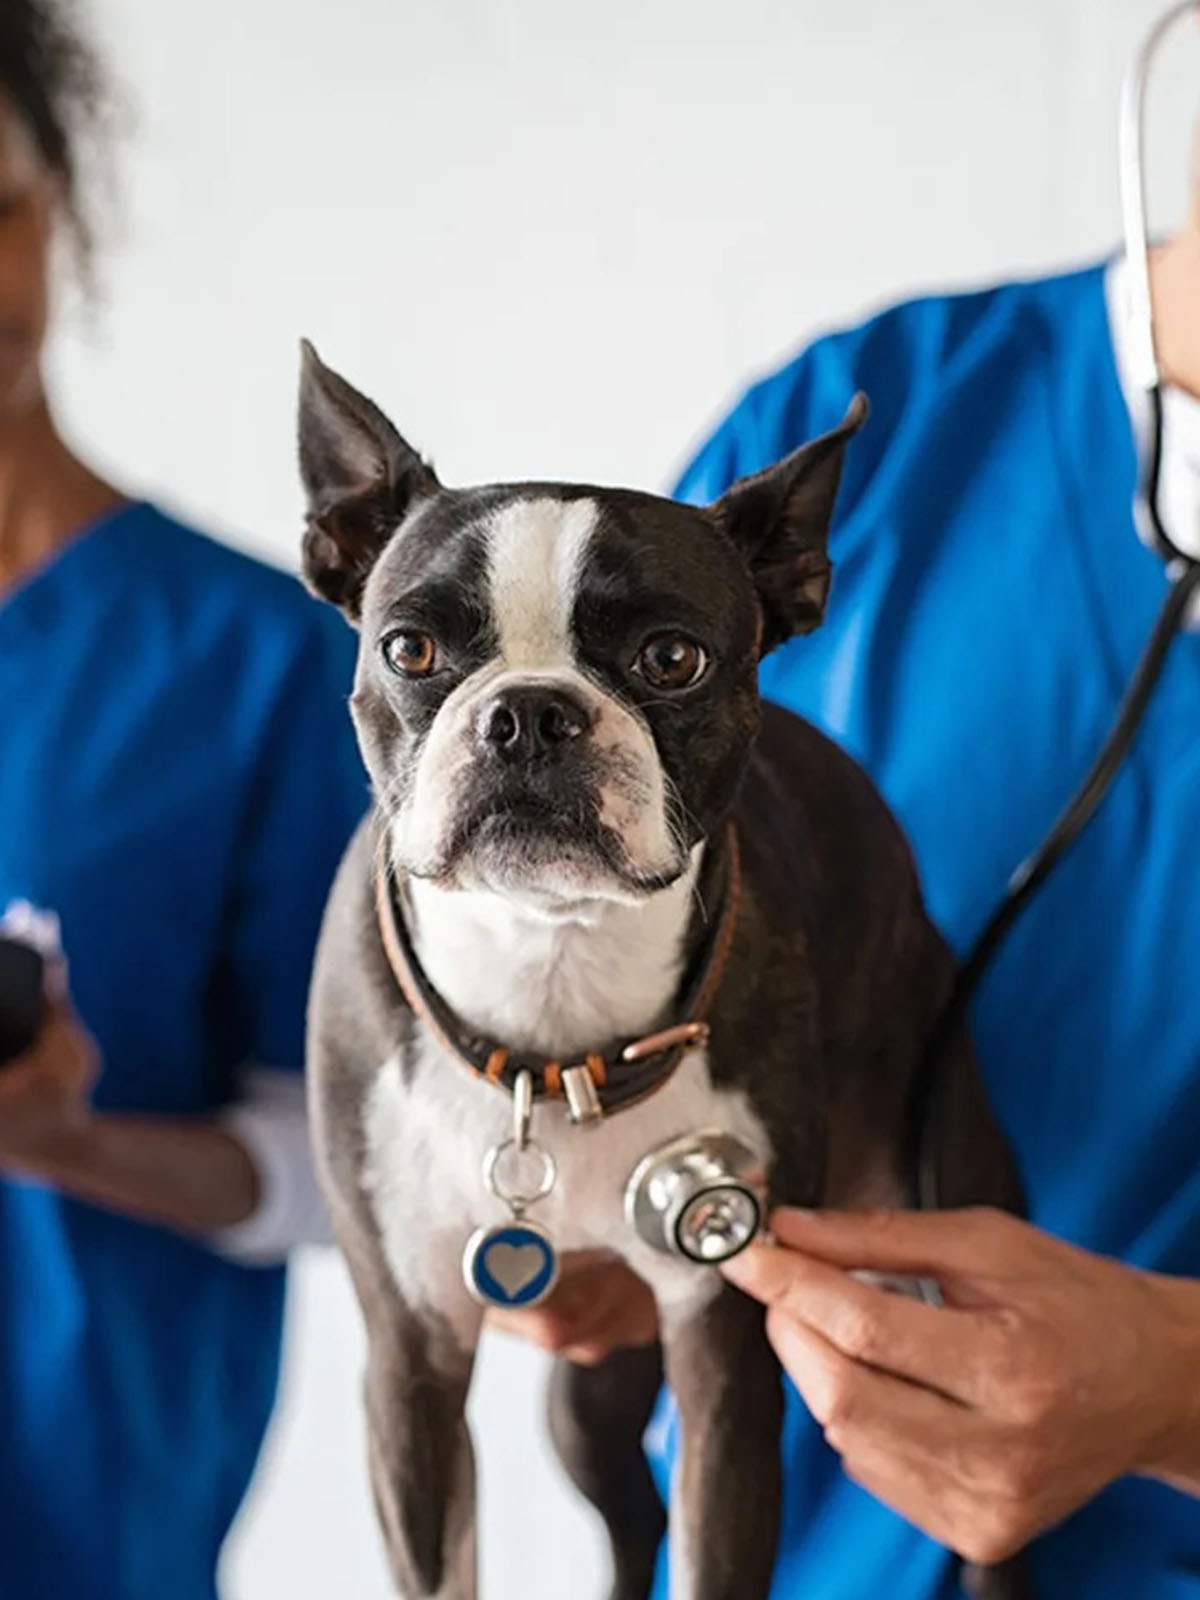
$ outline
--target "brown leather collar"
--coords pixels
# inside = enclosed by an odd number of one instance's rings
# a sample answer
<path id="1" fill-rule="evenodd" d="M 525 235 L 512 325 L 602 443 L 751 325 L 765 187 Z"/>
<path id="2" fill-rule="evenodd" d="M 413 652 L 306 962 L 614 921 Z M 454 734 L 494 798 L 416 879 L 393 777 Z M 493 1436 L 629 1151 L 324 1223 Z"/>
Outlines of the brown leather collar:
<path id="1" fill-rule="evenodd" d="M 720 913 L 690 964 L 681 988 L 678 1023 L 643 1037 L 620 1042 L 606 1053 L 590 1052 L 578 1063 L 568 1064 L 520 1053 L 465 1027 L 434 988 L 415 954 L 402 912 L 394 875 L 382 854 L 376 880 L 377 915 L 381 936 L 393 975 L 413 1011 L 435 1032 L 447 1050 L 474 1074 L 511 1093 L 522 1071 L 531 1074 L 534 1099 L 565 1098 L 572 1121 L 587 1122 L 628 1107 L 666 1084 L 689 1049 L 706 1044 L 709 1032 L 706 1016 L 720 983 L 735 929 L 741 885 L 738 839 L 732 822 L 707 876 L 708 895 L 720 892 Z"/>

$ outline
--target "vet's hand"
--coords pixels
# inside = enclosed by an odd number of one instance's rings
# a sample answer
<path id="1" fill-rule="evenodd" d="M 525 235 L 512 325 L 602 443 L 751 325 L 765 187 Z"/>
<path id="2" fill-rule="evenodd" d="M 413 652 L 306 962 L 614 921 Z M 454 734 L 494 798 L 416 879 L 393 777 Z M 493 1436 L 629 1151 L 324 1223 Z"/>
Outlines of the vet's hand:
<path id="1" fill-rule="evenodd" d="M 779 1357 L 853 1478 L 946 1546 L 979 1563 L 1000 1562 L 1122 1474 L 1148 1472 L 1200 1493 L 1200 1283 L 1162 1277 L 1084 1252 L 1002 1213 L 985 1210 L 936 1213 L 804 1213 L 784 1210 L 771 1220 L 778 1247 L 758 1245 L 726 1266 L 726 1277 L 768 1306 L 768 1332 Z M 947 1305 L 939 1309 L 853 1280 L 848 1268 L 934 1278 L 941 1286 Z"/>
<path id="2" fill-rule="evenodd" d="M 530 1310 L 498 1310 L 488 1313 L 488 1325 L 521 1335 L 544 1349 L 582 1365 L 595 1365 L 616 1349 L 651 1344 L 658 1334 L 657 1308 L 650 1288 L 621 1261 L 592 1252 L 575 1252 L 564 1257 L 559 1283 L 544 1302 Z"/>
<path id="3" fill-rule="evenodd" d="M 33 1172 L 87 1122 L 90 1110 L 88 1097 L 98 1071 L 99 1057 L 94 1043 L 66 1001 L 54 1003 L 35 1045 L 25 1054 L 0 1069 L 0 1169 Z"/>

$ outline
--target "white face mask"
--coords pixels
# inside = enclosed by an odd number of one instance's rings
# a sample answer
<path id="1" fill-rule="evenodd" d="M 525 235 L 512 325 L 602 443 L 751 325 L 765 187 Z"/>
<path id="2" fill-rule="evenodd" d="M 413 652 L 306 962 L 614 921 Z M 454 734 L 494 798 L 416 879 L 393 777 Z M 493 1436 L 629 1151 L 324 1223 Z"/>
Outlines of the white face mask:
<path id="1" fill-rule="evenodd" d="M 1172 387 L 1163 391 L 1162 461 L 1156 507 L 1171 541 L 1184 553 L 1200 560 L 1200 399 Z M 1136 377 L 1134 313 L 1130 297 L 1128 264 L 1120 257 L 1110 268 L 1106 287 L 1110 321 L 1121 384 L 1131 417 L 1144 473 L 1152 440 L 1150 436 L 1151 406 Z M 1158 549 L 1157 537 L 1144 494 L 1140 489 L 1133 507 L 1135 523 L 1140 539 L 1152 549 Z M 1190 624 L 1196 627 L 1200 609 L 1199 604 Z"/>
<path id="2" fill-rule="evenodd" d="M 1200 399 L 1177 389 L 1166 389 L 1163 395 L 1163 424 L 1162 457 L 1158 499 L 1159 514 L 1171 540 L 1185 554 L 1200 560 Z M 1148 519 L 1145 507 L 1139 507 L 1139 523 L 1144 526 Z"/>

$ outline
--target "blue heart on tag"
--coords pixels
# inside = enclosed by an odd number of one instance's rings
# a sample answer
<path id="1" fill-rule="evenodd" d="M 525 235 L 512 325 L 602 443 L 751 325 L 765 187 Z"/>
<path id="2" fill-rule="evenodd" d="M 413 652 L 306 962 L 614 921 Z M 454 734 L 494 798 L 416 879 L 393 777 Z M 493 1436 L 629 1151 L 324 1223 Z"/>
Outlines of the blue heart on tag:
<path id="1" fill-rule="evenodd" d="M 533 1305 L 548 1292 L 556 1275 L 557 1263 L 553 1247 L 540 1231 L 526 1224 L 513 1223 L 486 1232 L 475 1241 L 469 1251 L 467 1264 L 470 1282 L 480 1298 L 496 1306 L 519 1307 Z"/>

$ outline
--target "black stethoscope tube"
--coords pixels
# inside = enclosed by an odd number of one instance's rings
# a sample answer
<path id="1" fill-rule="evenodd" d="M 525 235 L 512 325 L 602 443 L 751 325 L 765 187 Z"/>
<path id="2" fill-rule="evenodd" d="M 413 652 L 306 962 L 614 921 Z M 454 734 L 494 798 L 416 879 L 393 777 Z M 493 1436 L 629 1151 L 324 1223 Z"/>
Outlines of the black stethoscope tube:
<path id="1" fill-rule="evenodd" d="M 1143 128 L 1148 77 L 1155 55 L 1172 28 L 1191 12 L 1200 17 L 1200 0 L 1176 0 L 1150 29 L 1126 74 L 1121 97 L 1119 125 L 1119 168 L 1126 257 L 1134 315 L 1133 357 L 1137 384 L 1148 395 L 1151 427 L 1145 481 L 1139 497 L 1147 513 L 1154 542 L 1167 563 L 1171 585 L 1141 657 L 1123 695 L 1111 729 L 1093 765 L 1039 847 L 1013 872 L 1002 900 L 969 951 L 919 1065 L 910 1102 L 908 1161 L 912 1204 L 921 1209 L 938 1207 L 936 1128 L 939 1092 L 949 1046 L 965 1025 L 967 1008 L 1002 941 L 1029 901 L 1080 836 L 1096 812 L 1130 750 L 1173 642 L 1188 614 L 1189 604 L 1200 585 L 1200 563 L 1183 554 L 1165 526 L 1158 506 L 1164 446 L 1162 382 L 1155 341 L 1143 164 Z"/>
<path id="2" fill-rule="evenodd" d="M 1177 570 L 1145 648 L 1121 700 L 1110 732 L 1088 773 L 1040 845 L 1012 874 L 1003 899 L 976 939 L 960 969 L 953 991 L 935 1026 L 911 1098 L 911 1171 L 914 1186 L 913 1205 L 924 1210 L 938 1207 L 936 1128 L 938 1095 L 948 1047 L 965 1024 L 967 1009 L 998 947 L 1026 905 L 1071 848 L 1095 814 L 1129 752 L 1167 658 L 1200 583 L 1200 563 L 1178 557 Z M 1158 434 L 1152 487 L 1157 491 L 1157 457 L 1161 452 Z M 1157 524 L 1156 492 L 1151 501 Z"/>

